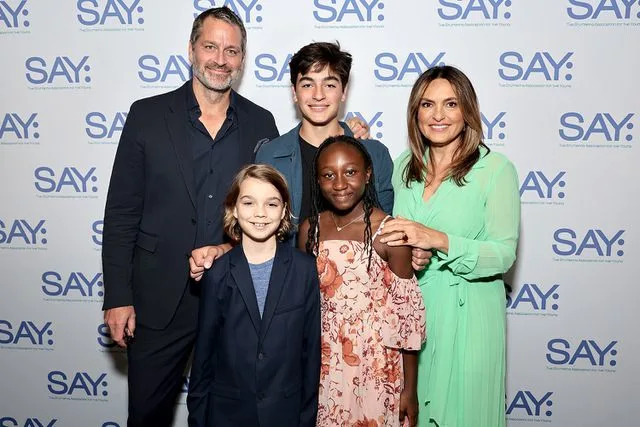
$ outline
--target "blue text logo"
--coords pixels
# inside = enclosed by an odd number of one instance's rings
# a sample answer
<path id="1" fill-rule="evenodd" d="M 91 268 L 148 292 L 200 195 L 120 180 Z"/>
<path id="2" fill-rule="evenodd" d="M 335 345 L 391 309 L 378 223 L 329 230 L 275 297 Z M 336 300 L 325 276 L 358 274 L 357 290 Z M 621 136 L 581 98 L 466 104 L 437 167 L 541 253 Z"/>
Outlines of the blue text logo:
<path id="1" fill-rule="evenodd" d="M 448 21 L 463 20 L 494 20 L 503 19 L 508 20 L 511 16 L 509 9 L 512 3 L 512 0 L 459 0 L 455 1 L 449 0 L 439 0 L 438 16 L 442 19 Z"/>
<path id="2" fill-rule="evenodd" d="M 501 54 L 499 60 L 500 67 L 498 70 L 499 77 L 503 80 L 510 82 L 518 81 L 551 82 L 570 81 L 574 76 L 568 71 L 572 69 L 574 65 L 571 59 L 575 52 L 568 52 L 558 55 L 554 55 L 546 51 L 540 52 L 536 52 L 532 55 L 527 55 L 514 51 L 508 51 Z"/>
<path id="3" fill-rule="evenodd" d="M 52 395 L 63 397 L 68 397 L 80 399 L 93 398 L 100 398 L 108 395 L 107 373 L 91 374 L 84 372 L 66 373 L 62 371 L 52 371 L 47 374 L 48 383 L 47 388 Z"/>
<path id="4" fill-rule="evenodd" d="M 95 175 L 96 167 L 91 167 L 87 169 L 82 169 L 74 167 L 64 167 L 61 171 L 57 172 L 52 168 L 44 166 L 39 166 L 34 171 L 35 180 L 34 184 L 38 192 L 45 193 L 58 193 L 62 192 L 67 193 L 94 193 L 98 191 L 97 182 L 99 178 Z"/>
<path id="5" fill-rule="evenodd" d="M 634 127 L 632 120 L 636 114 L 630 113 L 616 115 L 609 113 L 597 113 L 592 116 L 582 114 L 578 112 L 566 112 L 560 118 L 560 124 L 559 135 L 565 141 L 572 142 L 601 143 L 605 142 L 610 143 L 632 142 L 633 138 L 631 131 Z"/>
<path id="6" fill-rule="evenodd" d="M 515 296 L 507 295 L 507 301 L 506 305 L 509 314 L 533 314 L 540 315 L 551 314 L 551 311 L 557 311 L 559 308 L 559 284 L 555 284 L 551 286 L 545 286 L 532 283 L 524 283 L 518 290 Z"/>
<path id="7" fill-rule="evenodd" d="M 0 320 L 0 345 L 6 346 L 7 348 L 30 349 L 50 347 L 54 345 L 53 337 L 54 333 L 51 321 L 45 322 L 37 322 L 26 320 L 12 323 L 8 320 Z"/>
<path id="8" fill-rule="evenodd" d="M 256 79 L 262 82 L 276 82 L 280 83 L 284 81 L 285 85 L 290 85 L 290 73 L 289 64 L 292 54 L 289 54 L 277 57 L 276 55 L 268 53 L 263 53 L 256 56 L 254 63 L 256 68 L 254 72 Z"/>
<path id="9" fill-rule="evenodd" d="M 196 12 L 194 14 L 194 18 L 198 16 L 201 13 L 212 7 L 220 7 L 225 6 L 229 8 L 240 17 L 243 22 L 250 28 L 250 25 L 254 23 L 261 23 L 263 19 L 260 13 L 262 12 L 263 7 L 260 0 L 194 0 L 193 5 Z"/>
<path id="10" fill-rule="evenodd" d="M 9 245 L 21 244 L 28 245 L 38 245 L 38 243 L 45 245 L 47 241 L 46 237 L 40 237 L 45 235 L 48 230 L 44 227 L 46 220 L 42 219 L 38 221 L 34 226 L 32 222 L 25 219 L 5 220 L 0 219 L 0 245 L 4 244 Z"/>
<path id="11" fill-rule="evenodd" d="M 481 117 L 483 128 L 483 135 L 486 143 L 489 144 L 499 142 L 495 145 L 504 145 L 500 143 L 506 138 L 506 134 L 505 134 L 507 123 L 505 119 L 506 112 L 500 112 L 497 114 L 488 116 L 483 113 L 482 112 Z"/>
<path id="12" fill-rule="evenodd" d="M 8 29 L 15 29 L 26 28 L 30 26 L 30 22 L 28 19 L 29 11 L 27 7 L 28 0 L 22 0 L 20 1 L 0 1 L 0 28 L 5 27 Z"/>
<path id="13" fill-rule="evenodd" d="M 358 118 L 366 123 L 369 127 L 371 136 L 379 139 L 383 137 L 383 123 L 382 118 L 383 112 L 372 112 L 368 113 L 364 112 L 353 111 L 347 113 L 344 119 L 345 121 L 350 119 L 354 117 Z"/>
<path id="14" fill-rule="evenodd" d="M 65 56 L 57 56 L 52 60 L 48 60 L 42 57 L 33 56 L 26 59 L 25 66 L 27 71 L 25 75 L 28 82 L 35 85 L 70 84 L 78 85 L 91 82 L 91 78 L 89 74 L 91 67 L 89 64 L 89 56 L 84 56 L 80 59 L 76 59 Z"/>
<path id="15" fill-rule="evenodd" d="M 141 4 L 141 0 L 76 0 L 77 16 L 78 22 L 84 26 L 130 26 L 144 23 L 143 13 L 144 9 Z"/>
<path id="16" fill-rule="evenodd" d="M 14 427 L 18 426 L 27 427 L 56 427 L 58 419 L 53 419 L 49 420 L 41 419 L 35 417 L 31 417 L 24 419 L 20 418 L 6 417 L 0 417 L 0 427 Z"/>
<path id="17" fill-rule="evenodd" d="M 114 353 L 125 353 L 126 349 L 118 346 L 116 342 L 112 340 L 109 327 L 103 323 L 97 326 L 97 341 L 98 345 L 102 348 L 102 351 Z"/>
<path id="18" fill-rule="evenodd" d="M 580 341 L 576 344 L 562 338 L 548 340 L 546 358 L 548 362 L 554 365 L 568 365 L 570 368 L 577 364 L 577 367 L 603 367 L 608 365 L 614 367 L 617 363 L 616 358 L 618 351 L 616 348 L 618 341 L 602 342 L 598 342 L 592 339 L 585 339 Z"/>
<path id="19" fill-rule="evenodd" d="M 431 67 L 445 65 L 443 60 L 445 52 L 426 54 L 422 52 L 412 52 L 405 56 L 399 56 L 391 52 L 383 52 L 376 55 L 375 60 L 374 76 L 378 81 L 385 82 L 402 82 L 408 76 L 410 81 L 407 86 L 413 85 L 418 76 Z"/>
<path id="20" fill-rule="evenodd" d="M 564 257 L 572 256 L 579 257 L 583 255 L 598 258 L 606 258 L 614 256 L 621 257 L 625 254 L 622 248 L 625 243 L 623 236 L 626 230 L 619 230 L 610 232 L 606 232 L 600 229 L 589 229 L 583 234 L 569 228 L 560 228 L 555 231 L 553 235 L 554 242 L 552 246 L 553 251 L 556 255 Z"/>
<path id="21" fill-rule="evenodd" d="M 97 220 L 92 223 L 91 227 L 92 233 L 91 238 L 94 244 L 101 246 L 102 244 L 103 224 L 103 220 Z"/>
<path id="22" fill-rule="evenodd" d="M 85 132 L 92 142 L 98 143 L 101 142 L 116 142 L 122 132 L 127 116 L 127 112 L 116 112 L 115 114 L 109 115 L 99 112 L 94 111 L 87 114 L 85 118 Z"/>
<path id="23" fill-rule="evenodd" d="M 334 23 L 362 24 L 380 22 L 384 21 L 384 10 L 385 4 L 380 0 L 314 0 L 313 16 L 316 21 L 323 24 Z"/>
<path id="24" fill-rule="evenodd" d="M 635 18 L 640 18 L 640 8 L 637 0 L 568 0 L 569 6 L 566 10 L 568 17 L 577 21 L 587 21 L 606 20 L 612 22 L 628 21 Z"/>
<path id="25" fill-rule="evenodd" d="M 150 54 L 139 56 L 138 63 L 138 76 L 141 81 L 145 83 L 178 83 L 185 82 L 191 78 L 191 66 L 187 58 L 181 55 L 170 55 L 166 58 L 159 58 Z"/>
<path id="26" fill-rule="evenodd" d="M 48 297 L 61 297 L 55 299 L 65 299 L 70 298 L 78 300 L 86 300 L 87 298 L 102 297 L 104 294 L 103 290 L 102 273 L 92 273 L 88 274 L 81 272 L 72 272 L 68 274 L 62 273 L 55 271 L 45 271 L 41 277 L 42 283 L 41 288 L 42 292 Z"/>
<path id="27" fill-rule="evenodd" d="M 38 113 L 29 113 L 21 115 L 12 111 L 12 113 L 5 113 L 0 124 L 0 143 L 19 143 L 37 139 L 41 136 L 37 130 L 39 126 L 37 119 Z"/>
<path id="28" fill-rule="evenodd" d="M 537 394 L 528 390 L 519 390 L 510 401 L 507 402 L 507 407 L 506 416 L 518 417 L 519 420 L 523 417 L 542 417 L 547 418 L 546 421 L 550 421 L 547 419 L 552 416 L 552 410 L 553 402 L 551 399 L 553 392 L 547 392 L 543 394 Z"/>
<path id="29" fill-rule="evenodd" d="M 566 171 L 560 171 L 546 174 L 541 171 L 529 171 L 523 179 L 520 188 L 520 195 L 524 200 L 525 203 L 530 201 L 532 198 L 534 202 L 545 202 L 565 198 L 566 194 Z"/>

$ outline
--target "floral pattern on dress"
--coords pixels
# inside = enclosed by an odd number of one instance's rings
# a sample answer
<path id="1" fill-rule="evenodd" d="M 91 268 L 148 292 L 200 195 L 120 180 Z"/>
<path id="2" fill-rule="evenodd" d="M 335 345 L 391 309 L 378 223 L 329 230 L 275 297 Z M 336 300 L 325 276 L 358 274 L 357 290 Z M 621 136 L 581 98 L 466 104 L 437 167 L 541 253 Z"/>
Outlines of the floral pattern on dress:
<path id="1" fill-rule="evenodd" d="M 342 240 L 328 240 L 319 243 L 317 266 L 320 279 L 322 323 L 322 355 L 319 397 L 318 426 L 382 427 L 399 425 L 399 399 L 403 386 L 403 377 L 401 349 L 419 350 L 425 338 L 425 311 L 422 295 L 415 279 L 402 279 L 395 275 L 384 260 L 373 250 L 370 268 L 367 272 L 368 255 L 362 242 Z"/>

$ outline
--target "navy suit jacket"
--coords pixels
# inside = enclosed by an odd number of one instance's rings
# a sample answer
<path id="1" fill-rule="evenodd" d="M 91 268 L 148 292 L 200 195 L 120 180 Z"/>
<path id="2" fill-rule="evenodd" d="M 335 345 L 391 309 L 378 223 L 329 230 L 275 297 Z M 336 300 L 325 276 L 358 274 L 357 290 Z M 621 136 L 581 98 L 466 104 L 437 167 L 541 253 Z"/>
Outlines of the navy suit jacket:
<path id="1" fill-rule="evenodd" d="M 186 103 L 189 81 L 179 88 L 164 94 L 136 101 L 131 107 L 123 129 L 114 162 L 105 209 L 102 254 L 105 292 L 103 309 L 129 305 L 134 305 L 137 322 L 155 329 L 163 329 L 172 319 L 189 279 L 188 257 L 195 244 L 197 225 L 193 155 L 188 132 L 189 121 Z M 255 147 L 260 140 L 278 137 L 278 133 L 273 116 L 265 109 L 235 93 L 240 143 L 228 155 L 228 160 L 239 168 L 253 162 Z M 234 176 L 226 176 L 220 188 L 228 188 Z M 208 243 L 221 244 L 222 240 Z"/>
<path id="2" fill-rule="evenodd" d="M 316 426 L 320 364 L 320 308 L 318 275 L 314 258 L 286 244 L 278 243 L 262 318 L 260 316 L 248 263 L 241 246 L 237 246 L 215 262 L 213 267 L 203 276 L 199 315 L 199 326 L 187 400 L 190 426 L 234 427 L 239 426 Z"/>

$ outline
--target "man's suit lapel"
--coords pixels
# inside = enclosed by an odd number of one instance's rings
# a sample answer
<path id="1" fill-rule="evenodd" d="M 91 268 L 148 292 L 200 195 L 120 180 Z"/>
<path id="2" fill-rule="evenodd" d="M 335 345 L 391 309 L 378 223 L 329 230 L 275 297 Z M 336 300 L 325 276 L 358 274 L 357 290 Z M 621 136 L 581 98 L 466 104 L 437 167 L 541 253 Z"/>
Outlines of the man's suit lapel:
<path id="1" fill-rule="evenodd" d="M 276 253 L 270 278 L 268 290 L 263 314 L 259 336 L 259 340 L 263 341 L 269 328 L 270 324 L 279 301 L 280 300 L 291 258 L 292 247 L 284 244 L 278 243 Z"/>
<path id="2" fill-rule="evenodd" d="M 246 308 L 248 312 L 257 335 L 259 333 L 261 325 L 261 321 L 254 287 L 250 272 L 248 263 L 241 246 L 237 246 L 229 253 L 230 261 L 230 266 L 231 274 L 240 293 L 245 303 Z"/>
<path id="3" fill-rule="evenodd" d="M 194 207 L 196 206 L 196 199 L 194 169 L 192 150 L 188 143 L 189 139 L 187 125 L 188 127 L 188 121 L 186 109 L 186 95 L 187 85 L 192 83 L 190 79 L 180 90 L 176 91 L 173 102 L 170 106 L 165 118 L 169 136 L 175 152 L 180 171 L 182 175 L 189 195 Z"/>

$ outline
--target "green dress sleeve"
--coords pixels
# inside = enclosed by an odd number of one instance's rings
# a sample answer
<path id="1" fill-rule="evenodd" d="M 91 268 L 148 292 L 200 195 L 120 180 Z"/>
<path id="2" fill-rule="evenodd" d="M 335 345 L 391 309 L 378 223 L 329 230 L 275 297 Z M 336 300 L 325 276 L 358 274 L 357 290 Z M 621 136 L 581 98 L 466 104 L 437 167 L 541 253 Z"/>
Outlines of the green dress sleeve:
<path id="1" fill-rule="evenodd" d="M 484 213 L 484 231 L 478 239 L 473 239 L 462 237 L 447 233 L 449 241 L 449 253 L 437 252 L 444 264 L 456 274 L 470 280 L 494 276 L 505 273 L 515 261 L 520 219 L 520 204 L 518 180 L 515 168 L 511 162 L 506 161 L 500 165 L 491 182 L 488 190 Z"/>

